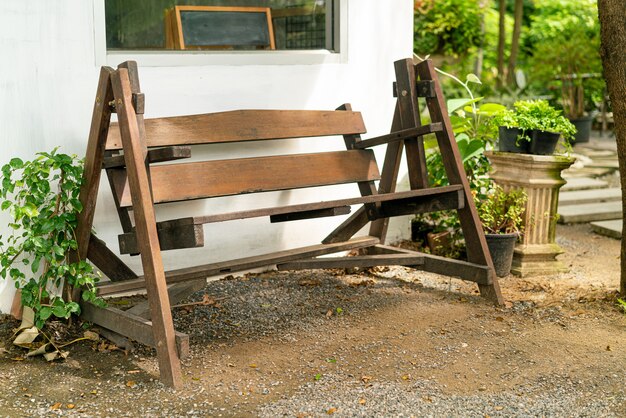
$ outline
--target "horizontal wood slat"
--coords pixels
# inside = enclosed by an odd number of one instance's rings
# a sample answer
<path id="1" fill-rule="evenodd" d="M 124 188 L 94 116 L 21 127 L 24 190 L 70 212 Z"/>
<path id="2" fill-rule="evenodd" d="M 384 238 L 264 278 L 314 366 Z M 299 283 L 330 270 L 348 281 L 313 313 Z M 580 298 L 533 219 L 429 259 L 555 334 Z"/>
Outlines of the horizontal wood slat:
<path id="1" fill-rule="evenodd" d="M 207 278 L 213 276 L 238 272 L 304 258 L 316 257 L 322 255 L 368 247 L 381 243 L 378 238 L 370 236 L 363 236 L 354 238 L 344 242 L 329 244 L 320 244 L 255 256 L 186 268 L 165 272 L 166 279 L 168 284 L 182 282 L 197 279 Z M 145 281 L 142 276 L 137 279 L 120 282 L 99 283 L 98 290 L 99 297 L 117 293 L 145 288 Z"/>
<path id="2" fill-rule="evenodd" d="M 160 203 L 269 191 L 273 191 L 374 180 L 380 179 L 374 155 L 371 150 L 352 150 L 311 154 L 302 154 L 210 161 L 176 164 L 168 164 L 151 167 L 150 172 L 153 199 L 154 203 Z M 129 187 L 125 170 L 119 169 L 112 172 L 113 182 L 121 207 L 128 207 L 132 205 Z"/>
<path id="3" fill-rule="evenodd" d="M 239 110 L 226 112 L 151 119 L 145 119 L 147 147 L 220 143 L 310 137 L 355 134 L 361 134 L 367 132 L 360 112 L 344 111 L 272 110 Z M 107 141 L 106 150 L 122 149 L 120 133 L 117 124 L 112 124 Z"/>

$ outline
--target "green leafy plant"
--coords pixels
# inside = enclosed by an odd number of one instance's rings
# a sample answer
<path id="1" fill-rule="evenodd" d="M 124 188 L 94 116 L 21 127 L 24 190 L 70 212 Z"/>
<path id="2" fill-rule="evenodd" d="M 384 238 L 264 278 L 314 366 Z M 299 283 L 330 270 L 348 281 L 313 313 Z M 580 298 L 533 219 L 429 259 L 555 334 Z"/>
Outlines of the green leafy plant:
<path id="1" fill-rule="evenodd" d="M 58 153 L 56 148 L 51 152 L 38 153 L 35 159 L 25 162 L 16 157 L 2 167 L 2 185 L 0 189 L 0 209 L 8 211 L 12 220 L 8 225 L 12 233 L 0 237 L 0 274 L 5 280 L 8 276 L 14 280 L 16 288 L 21 289 L 22 305 L 32 308 L 35 314 L 34 323 L 40 329 L 49 317 L 68 318 L 74 313 L 80 313 L 80 306 L 71 297 L 74 287 L 82 288 L 82 299 L 102 304 L 101 300 L 96 297 L 94 286 L 98 279 L 90 264 L 85 261 L 72 262 L 69 254 L 78 249 L 74 231 L 77 225 L 77 215 L 82 209 L 79 196 L 83 165 L 77 157 Z"/>
<path id="2" fill-rule="evenodd" d="M 447 105 L 453 130 L 461 158 L 471 189 L 477 191 L 487 187 L 489 181 L 488 174 L 491 166 L 484 154 L 485 150 L 494 144 L 497 137 L 497 126 L 493 124 L 492 118 L 507 108 L 502 105 L 495 103 L 481 103 L 484 97 L 475 97 L 471 87 L 482 84 L 475 74 L 467 74 L 464 81 L 457 77 L 440 69 L 435 69 L 441 74 L 451 79 L 465 91 L 467 97 L 448 100 Z M 450 248 L 438 254 L 455 257 L 459 257 L 463 251 L 464 240 L 460 230 L 460 222 L 456 211 L 441 211 L 417 215 L 414 222 L 423 225 L 431 225 L 434 232 L 450 231 Z M 434 139 L 429 139 L 424 142 L 427 151 L 426 160 L 430 185 L 435 187 L 449 185 L 442 158 Z"/>
<path id="3" fill-rule="evenodd" d="M 618 298 L 617 297 L 618 307 L 619 305 L 626 315 L 626 301 L 622 299 Z"/>
<path id="4" fill-rule="evenodd" d="M 576 129 L 572 123 L 566 118 L 562 116 L 561 111 L 556 109 L 545 100 L 523 100 L 514 102 L 515 112 L 515 117 L 520 128 L 529 131 L 533 129 L 560 133 L 567 140 L 573 139 Z"/>
<path id="5" fill-rule="evenodd" d="M 594 108 L 594 100 L 601 100 L 604 89 L 604 83 L 601 76 L 602 69 L 600 53 L 600 29 L 596 2 L 592 0 L 538 0 L 525 39 L 527 52 L 531 57 L 532 74 L 537 82 L 555 91 L 560 91 L 561 102 L 566 116 L 572 119 L 580 119 L 586 111 Z"/>
<path id="6" fill-rule="evenodd" d="M 474 197 L 480 219 L 482 223 L 485 233 L 496 234 L 522 233 L 523 217 L 525 210 L 525 204 L 527 200 L 527 194 L 521 189 L 513 189 L 506 191 L 497 185 L 493 185 L 483 194 L 475 194 Z"/>
<path id="7" fill-rule="evenodd" d="M 441 53 L 454 56 L 464 55 L 479 45 L 483 37 L 480 27 L 481 15 L 486 11 L 477 0 L 422 0 L 415 3 L 414 24 L 414 52 L 423 54 Z"/>

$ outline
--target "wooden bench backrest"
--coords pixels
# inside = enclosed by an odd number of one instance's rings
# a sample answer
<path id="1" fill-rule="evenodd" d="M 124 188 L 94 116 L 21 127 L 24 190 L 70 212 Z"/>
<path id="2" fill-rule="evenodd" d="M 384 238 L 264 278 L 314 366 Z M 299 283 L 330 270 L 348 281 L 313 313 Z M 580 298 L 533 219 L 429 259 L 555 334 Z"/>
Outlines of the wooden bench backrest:
<path id="1" fill-rule="evenodd" d="M 373 152 L 367 149 L 247 158 L 155 165 L 150 168 L 153 203 L 161 203 L 261 192 L 350 183 L 366 182 L 378 180 L 380 176 Z M 366 130 L 360 113 L 342 110 L 327 111 L 241 110 L 220 113 L 173 117 L 145 120 L 146 146 L 153 147 L 226 143 L 340 135 L 345 136 L 358 136 Z M 128 207 L 132 205 L 125 169 L 116 169 L 111 172 L 114 189 L 121 207 Z M 107 141 L 107 150 L 116 150 L 122 148 L 119 130 L 112 126 Z"/>
<path id="2" fill-rule="evenodd" d="M 216 113 L 149 119 L 144 120 L 147 146 L 152 147 L 237 142 L 336 135 L 358 135 L 367 132 L 360 112 L 346 111 L 266 110 L 238 110 Z M 111 150 L 122 149 L 122 144 L 119 129 L 114 128 L 118 125 L 113 123 L 109 132 L 106 149 Z"/>

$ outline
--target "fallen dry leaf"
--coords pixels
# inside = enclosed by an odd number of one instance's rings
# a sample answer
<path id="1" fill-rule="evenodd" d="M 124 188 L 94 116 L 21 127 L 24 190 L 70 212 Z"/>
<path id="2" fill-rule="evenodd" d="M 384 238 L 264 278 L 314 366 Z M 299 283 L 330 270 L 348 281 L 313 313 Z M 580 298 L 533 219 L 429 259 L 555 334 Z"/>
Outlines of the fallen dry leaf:
<path id="1" fill-rule="evenodd" d="M 61 408 L 62 404 L 58 402 L 56 403 L 55 403 L 49 408 L 52 410 L 57 410 Z"/>
<path id="2" fill-rule="evenodd" d="M 361 381 L 366 384 L 370 382 L 373 379 L 371 378 L 373 377 L 364 375 L 361 377 Z"/>
<path id="3" fill-rule="evenodd" d="M 334 414 L 337 410 L 337 408 L 332 407 L 334 408 L 330 408 L 325 412 L 329 415 L 330 415 Z"/>
<path id="4" fill-rule="evenodd" d="M 73 404 L 68 404 L 66 405 L 67 409 L 74 409 L 75 407 L 75 405 Z"/>
<path id="5" fill-rule="evenodd" d="M 29 346 L 39 335 L 39 330 L 35 326 L 21 330 L 14 340 L 13 342 L 14 344 L 22 347 L 29 348 Z"/>
<path id="6" fill-rule="evenodd" d="M 136 386 L 136 382 L 131 380 L 130 380 L 126 382 L 126 386 L 130 388 L 132 388 Z"/>
<path id="7" fill-rule="evenodd" d="M 362 399 L 359 399 L 359 403 L 360 405 L 364 405 L 366 404 L 366 400 L 364 398 L 360 398 Z"/>

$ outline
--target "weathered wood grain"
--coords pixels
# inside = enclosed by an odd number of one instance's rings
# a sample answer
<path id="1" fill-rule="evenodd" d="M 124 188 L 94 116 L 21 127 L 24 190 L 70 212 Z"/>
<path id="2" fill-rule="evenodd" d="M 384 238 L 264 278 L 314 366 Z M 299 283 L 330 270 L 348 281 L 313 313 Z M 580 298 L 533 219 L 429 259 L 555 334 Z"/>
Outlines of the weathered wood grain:
<path id="1" fill-rule="evenodd" d="M 380 178 L 373 152 L 369 150 L 352 150 L 310 154 L 301 154 L 264 157 L 207 161 L 177 164 L 167 164 L 151 167 L 150 173 L 153 199 L 154 203 L 161 203 L 251 193 L 292 189 L 375 180 Z M 130 193 L 125 170 L 120 169 L 113 172 L 115 187 L 121 207 L 127 207 L 131 205 Z"/>
<path id="2" fill-rule="evenodd" d="M 360 112 L 340 111 L 278 110 L 236 110 L 227 112 L 149 119 L 145 119 L 145 124 L 148 147 L 218 143 L 310 137 L 350 134 L 361 134 L 367 132 Z M 122 149 L 122 144 L 118 128 L 110 129 L 106 149 Z"/>
<path id="3" fill-rule="evenodd" d="M 132 104 L 132 93 L 128 70 L 120 67 L 111 77 L 122 140 L 127 171 L 138 240 L 153 323 L 154 340 L 157 341 L 156 347 L 160 373 L 163 383 L 174 388 L 182 387 L 182 377 L 179 359 L 176 354 L 175 335 L 160 251 L 148 175 L 145 164 L 147 152 L 142 134 L 143 130 L 138 125 L 138 119 Z"/>

